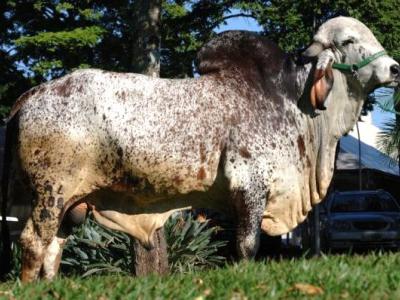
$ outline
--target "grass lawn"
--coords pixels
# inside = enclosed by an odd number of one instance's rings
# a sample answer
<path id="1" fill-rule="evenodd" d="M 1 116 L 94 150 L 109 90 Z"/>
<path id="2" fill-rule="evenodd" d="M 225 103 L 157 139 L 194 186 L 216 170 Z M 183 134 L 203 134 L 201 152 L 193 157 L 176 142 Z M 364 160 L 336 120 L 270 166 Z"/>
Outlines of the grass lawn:
<path id="1" fill-rule="evenodd" d="M 142 278 L 133 278 L 126 276 L 111 275 L 107 276 L 94 276 L 83 278 L 60 277 L 52 283 L 43 281 L 27 285 L 22 285 L 18 282 L 11 282 L 0 284 L 0 299 L 162 299 L 311 299 L 400 299 L 400 253 L 383 253 L 385 254 L 351 255 L 335 255 L 312 259 L 272 260 L 247 263 L 243 262 L 218 269 L 188 274 L 177 274 L 163 277 L 153 276 Z"/>

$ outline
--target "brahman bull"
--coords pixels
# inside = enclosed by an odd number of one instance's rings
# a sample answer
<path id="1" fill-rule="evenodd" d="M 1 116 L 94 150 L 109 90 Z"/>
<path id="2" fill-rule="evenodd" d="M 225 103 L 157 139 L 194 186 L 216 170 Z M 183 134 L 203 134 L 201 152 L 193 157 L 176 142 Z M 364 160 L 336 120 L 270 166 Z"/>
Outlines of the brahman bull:
<path id="1" fill-rule="evenodd" d="M 32 89 L 20 97 L 12 111 L 9 123 L 12 138 L 7 145 L 14 167 L 34 191 L 33 211 L 20 238 L 23 249 L 22 280 L 26 282 L 36 279 L 41 270 L 44 277 L 51 278 L 55 275 L 63 241 L 57 233 L 64 215 L 79 204 L 87 203 L 97 221 L 107 227 L 126 232 L 150 247 L 154 231 L 162 226 L 172 212 L 192 207 L 206 207 L 221 210 L 236 217 L 238 226 L 237 241 L 239 256 L 250 259 L 257 253 L 260 229 L 273 236 L 288 232 L 304 220 L 311 207 L 323 200 L 332 177 L 336 145 L 339 138 L 353 128 L 368 93 L 381 85 L 395 85 L 399 78 L 399 65 L 383 51 L 383 47 L 365 25 L 352 18 L 338 17 L 324 23 L 314 37 L 313 44 L 304 52 L 309 61 L 302 63 L 285 54 L 273 43 L 255 33 L 235 31 L 223 33 L 203 47 L 198 56 L 200 79 L 158 79 L 135 74 L 117 73 L 91 69 L 80 70 Z"/>

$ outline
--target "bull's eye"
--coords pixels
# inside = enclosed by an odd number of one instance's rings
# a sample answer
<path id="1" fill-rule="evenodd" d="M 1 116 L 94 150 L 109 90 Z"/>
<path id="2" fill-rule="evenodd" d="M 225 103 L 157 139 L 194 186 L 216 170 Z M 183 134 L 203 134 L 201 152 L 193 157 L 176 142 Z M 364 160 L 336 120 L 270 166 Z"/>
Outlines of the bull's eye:
<path id="1" fill-rule="evenodd" d="M 341 44 L 342 46 L 346 46 L 350 44 L 353 44 L 354 42 L 354 40 L 352 39 L 346 39 L 348 40 L 344 40 Z"/>

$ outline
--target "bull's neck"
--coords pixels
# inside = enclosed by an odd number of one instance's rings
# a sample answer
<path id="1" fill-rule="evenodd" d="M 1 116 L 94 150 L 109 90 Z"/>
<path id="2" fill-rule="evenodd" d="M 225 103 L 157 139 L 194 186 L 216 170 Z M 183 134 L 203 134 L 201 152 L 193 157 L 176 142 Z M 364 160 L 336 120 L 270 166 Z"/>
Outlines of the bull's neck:
<path id="1" fill-rule="evenodd" d="M 356 80 L 348 77 L 337 70 L 333 70 L 334 78 L 334 82 L 331 90 L 325 102 L 326 110 L 316 110 L 311 106 L 310 95 L 311 87 L 313 80 L 314 69 L 312 63 L 305 65 L 296 67 L 296 92 L 298 96 L 298 107 L 301 111 L 304 117 L 313 129 L 314 133 L 322 139 L 337 140 L 342 136 L 350 131 L 354 127 L 359 116 L 366 96 L 361 87 Z"/>
<path id="2" fill-rule="evenodd" d="M 303 117 L 304 126 L 307 132 L 312 135 L 312 143 L 306 145 L 308 153 L 317 159 L 315 167 L 317 192 L 322 199 L 325 195 L 333 174 L 336 148 L 337 143 L 340 137 L 349 132 L 354 126 L 357 121 L 361 111 L 364 100 L 366 96 L 355 79 L 349 78 L 338 70 L 333 70 L 334 76 L 334 82 L 331 90 L 325 102 L 326 108 L 324 111 L 314 110 L 311 105 L 310 98 L 310 94 L 314 70 L 312 64 L 296 67 L 296 83 L 299 95 L 298 107 Z"/>

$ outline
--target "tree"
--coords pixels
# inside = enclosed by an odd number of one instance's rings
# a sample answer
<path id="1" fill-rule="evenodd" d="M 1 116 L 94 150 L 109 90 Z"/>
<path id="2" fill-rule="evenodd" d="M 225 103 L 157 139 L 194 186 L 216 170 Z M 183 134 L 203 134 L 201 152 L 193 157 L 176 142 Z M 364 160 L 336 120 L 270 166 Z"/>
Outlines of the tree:
<path id="1" fill-rule="evenodd" d="M 132 27 L 136 29 L 133 32 L 134 37 L 132 40 L 136 42 L 132 47 L 132 66 L 131 71 L 148 75 L 154 77 L 159 77 L 160 71 L 160 22 L 161 0 L 138 0 L 134 2 L 133 19 L 137 21 Z M 168 272 L 168 261 L 167 246 L 163 227 L 154 233 L 153 241 L 154 249 L 146 249 L 135 239 L 132 241 L 133 273 L 138 276 L 147 275 L 153 273 L 164 274 Z"/>
<path id="2" fill-rule="evenodd" d="M 86 66 L 90 64 L 92 57 L 90 49 L 98 43 L 104 33 L 104 29 L 96 24 L 99 16 L 87 3 L 91 1 L 80 2 L 81 6 L 76 5 L 73 1 L 35 1 L 12 0 L 8 1 L 1 1 L 0 34 L 1 39 L 0 52 L 0 58 L 3 74 L 8 74 L 0 80 L 0 93 L 3 116 L 5 111 L 5 107 L 9 107 L 23 91 L 47 79 L 58 77 L 72 69 Z"/>
<path id="3" fill-rule="evenodd" d="M 286 51 L 293 51 L 304 48 L 310 43 L 313 35 L 313 29 L 318 27 L 327 20 L 333 17 L 341 15 L 353 17 L 359 19 L 369 27 L 388 52 L 395 57 L 399 57 L 400 51 L 398 46 L 400 42 L 400 23 L 395 9 L 398 5 L 398 0 L 372 1 L 337 0 L 335 1 L 319 0 L 315 1 L 299 0 L 258 0 L 254 1 L 241 1 L 240 7 L 244 10 L 250 12 L 259 22 L 264 30 L 264 34 L 276 42 Z"/>
<path id="4" fill-rule="evenodd" d="M 29 0 L 9 0 L 0 2 L 0 15 L 0 63 L 2 74 L 0 81 L 0 115 L 4 117 L 7 110 L 21 93 L 31 87 L 45 81 L 59 77 L 75 69 L 93 67 L 116 71 L 131 71 L 142 72 L 136 63 L 137 69 L 132 69 L 133 62 L 137 62 L 140 46 L 137 42 L 138 30 L 135 22 L 140 20 L 141 3 L 146 3 L 138 0 L 116 0 L 111 3 L 97 0 L 78 1 L 74 0 Z M 193 62 L 199 48 L 214 35 L 213 29 L 230 16 L 225 15 L 238 1 L 227 0 L 177 1 L 163 0 L 162 5 L 160 30 L 162 47 L 160 65 L 161 77 L 184 77 L 193 76 Z"/>

